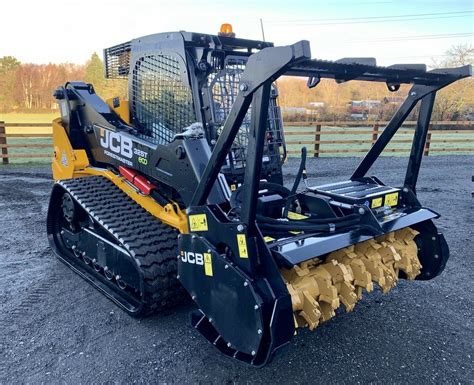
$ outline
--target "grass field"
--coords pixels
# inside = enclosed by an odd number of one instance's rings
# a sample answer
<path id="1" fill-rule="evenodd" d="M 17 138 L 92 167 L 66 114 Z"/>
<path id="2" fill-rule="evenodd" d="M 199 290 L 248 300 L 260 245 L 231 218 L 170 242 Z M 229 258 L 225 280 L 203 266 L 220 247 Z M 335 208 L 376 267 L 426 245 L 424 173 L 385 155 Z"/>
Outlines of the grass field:
<path id="1" fill-rule="evenodd" d="M 34 114 L 26 113 L 0 113 L 0 121 L 4 121 L 8 123 L 50 123 L 59 116 L 59 113 L 38 113 Z M 19 127 L 12 127 L 7 129 L 7 133 L 26 133 L 30 134 L 45 133 L 51 133 L 51 128 L 47 127 L 41 128 Z"/>
<path id="2" fill-rule="evenodd" d="M 345 150 L 349 152 L 327 153 L 321 153 L 321 157 L 336 156 L 340 157 L 355 156 L 363 156 L 365 151 L 370 148 L 370 143 L 360 143 L 371 139 L 371 133 L 359 134 L 350 134 L 351 131 L 371 130 L 371 127 L 321 127 L 324 133 L 319 138 L 323 141 L 350 141 L 350 143 L 339 144 L 335 143 L 323 143 L 319 146 L 321 151 L 340 150 Z M 470 133 L 450 133 L 446 131 L 432 131 L 432 140 L 447 140 L 447 142 L 440 143 L 432 142 L 430 149 L 430 155 L 469 154 L 474 154 L 474 135 Z M 10 113 L 8 114 L 0 114 L 0 120 L 9 123 L 49 123 L 58 116 L 54 113 L 48 114 L 22 114 Z M 309 142 L 314 141 L 314 127 L 288 127 L 286 132 L 304 132 L 304 135 L 286 135 L 287 142 Z M 396 156 L 408 156 L 410 149 L 411 143 L 390 143 L 383 155 Z M 51 145 L 51 138 L 8 138 L 8 144 L 20 144 L 25 143 L 38 145 L 45 144 Z M 7 128 L 7 133 L 22 133 L 26 134 L 51 133 L 51 127 L 38 128 L 20 127 Z M 48 153 L 52 147 L 44 148 L 34 147 L 32 148 L 9 148 L 8 152 L 12 154 L 17 153 Z M 49 158 L 12 158 L 9 163 L 50 163 Z M 303 146 L 307 147 L 309 156 L 313 155 L 314 144 L 305 143 L 288 144 L 287 149 L 298 153 Z M 412 139 L 412 134 L 399 133 L 393 139 L 407 141 Z M 339 131 L 343 130 L 349 132 L 346 134 L 331 134 L 331 131 Z M 448 150 L 458 148 L 465 148 L 471 150 L 463 152 Z M 394 149 L 404 149 L 404 152 L 390 152 Z M 451 140 L 458 140 L 461 142 L 448 142 Z M 293 158 L 299 154 L 290 154 Z M 445 151 L 435 151 L 440 149 Z"/>

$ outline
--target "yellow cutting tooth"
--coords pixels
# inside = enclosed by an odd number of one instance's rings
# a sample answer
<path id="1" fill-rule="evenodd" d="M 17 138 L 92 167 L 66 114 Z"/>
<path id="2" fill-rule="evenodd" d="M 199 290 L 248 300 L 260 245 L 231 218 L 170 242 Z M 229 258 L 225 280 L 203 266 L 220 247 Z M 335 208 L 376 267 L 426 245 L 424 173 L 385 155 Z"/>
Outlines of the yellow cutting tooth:
<path id="1" fill-rule="evenodd" d="M 313 278 L 317 283 L 319 290 L 319 303 L 324 302 L 330 305 L 333 309 L 337 309 L 340 305 L 337 291 L 336 287 L 332 283 L 331 276 L 327 270 L 319 268 L 314 269 L 314 274 Z"/>
<path id="2" fill-rule="evenodd" d="M 354 285 L 355 285 L 361 288 L 365 288 L 369 292 L 373 291 L 373 286 L 371 274 L 367 270 L 362 260 L 356 259 L 351 261 L 349 265 L 353 273 L 354 277 Z"/>
<path id="3" fill-rule="evenodd" d="M 351 270 L 344 264 L 340 263 L 333 259 L 326 263 L 320 265 L 319 269 L 323 269 L 327 271 L 329 275 L 332 279 L 332 282 L 337 291 L 339 300 L 343 303 L 347 311 L 351 311 L 353 308 L 357 300 L 357 295 L 355 292 L 355 288 L 352 284 L 354 278 Z"/>
<path id="4" fill-rule="evenodd" d="M 329 304 L 325 302 L 321 302 L 320 304 L 321 312 L 321 318 L 322 322 L 325 322 L 335 316 L 335 312 L 333 307 Z"/>
<path id="5" fill-rule="evenodd" d="M 313 330 L 319 323 L 321 317 L 321 313 L 319 305 L 317 301 L 306 291 L 304 293 L 304 297 L 303 310 L 298 314 L 303 318 L 304 318 L 307 323 L 310 330 Z"/>
<path id="6" fill-rule="evenodd" d="M 291 297 L 293 311 L 301 310 L 303 307 L 303 303 L 300 297 L 301 292 L 295 289 L 292 284 L 287 283 L 287 289 Z"/>
<path id="7" fill-rule="evenodd" d="M 386 293 L 396 284 L 397 276 L 393 268 L 384 264 L 382 254 L 387 258 L 389 252 L 381 245 L 372 239 L 365 242 L 355 245 L 355 251 L 363 255 L 362 261 L 364 262 L 366 269 L 370 272 L 372 279 L 378 283 L 384 293 Z"/>
<path id="8" fill-rule="evenodd" d="M 418 248 L 414 239 L 418 232 L 409 228 L 405 228 L 394 233 L 394 241 L 393 245 L 402 258 L 396 264 L 396 266 L 405 273 L 408 279 L 412 280 L 416 278 L 416 276 L 420 274 L 422 266 L 419 261 L 418 256 Z"/>
<path id="9" fill-rule="evenodd" d="M 356 293 L 356 289 L 351 283 L 347 282 L 343 282 L 339 284 L 338 289 L 340 301 L 344 304 L 346 311 L 349 312 L 353 310 L 358 299 L 358 294 Z"/>
<path id="10" fill-rule="evenodd" d="M 356 300 L 360 300 L 362 297 L 362 290 L 363 288 L 370 292 L 373 290 L 373 286 L 371 274 L 367 270 L 359 255 L 356 254 L 354 250 L 354 245 L 346 248 L 333 252 L 328 256 L 328 260 L 336 260 L 341 263 L 345 264 L 348 269 L 352 272 L 353 280 L 353 284 L 355 287 Z"/>

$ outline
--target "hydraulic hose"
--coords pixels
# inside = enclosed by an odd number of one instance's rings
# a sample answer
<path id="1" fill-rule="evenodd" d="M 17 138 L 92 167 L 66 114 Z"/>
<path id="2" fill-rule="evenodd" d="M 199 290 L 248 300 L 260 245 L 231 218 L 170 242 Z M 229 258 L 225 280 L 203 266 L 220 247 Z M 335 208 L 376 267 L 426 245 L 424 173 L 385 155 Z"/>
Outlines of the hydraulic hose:
<path id="1" fill-rule="evenodd" d="M 297 231 L 302 230 L 309 231 L 332 232 L 343 228 L 352 227 L 360 223 L 360 219 L 356 214 L 341 218 L 333 218 L 318 222 L 309 222 L 305 220 L 297 221 L 283 221 L 257 215 L 257 221 L 259 226 L 262 230 L 279 231 L 285 230 L 286 231 Z"/>
<path id="2" fill-rule="evenodd" d="M 301 150 L 301 160 L 298 172 L 297 173 L 293 186 L 290 193 L 290 197 L 291 196 L 295 195 L 298 187 L 300 183 L 303 173 L 306 173 L 306 165 L 307 151 L 306 147 L 302 147 Z M 283 217 L 286 217 L 288 213 L 290 206 L 294 199 L 290 198 L 286 201 L 286 203 L 283 212 Z"/>

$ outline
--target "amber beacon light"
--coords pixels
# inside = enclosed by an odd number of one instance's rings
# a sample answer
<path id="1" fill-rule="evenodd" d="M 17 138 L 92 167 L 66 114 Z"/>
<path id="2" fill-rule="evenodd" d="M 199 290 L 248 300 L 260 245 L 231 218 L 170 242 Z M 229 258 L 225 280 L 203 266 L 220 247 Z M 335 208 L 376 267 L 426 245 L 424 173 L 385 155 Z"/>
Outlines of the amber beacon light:
<path id="1" fill-rule="evenodd" d="M 235 37 L 235 33 L 233 31 L 232 25 L 228 23 L 225 23 L 221 25 L 220 30 L 218 34 L 219 36 L 234 37 Z"/>

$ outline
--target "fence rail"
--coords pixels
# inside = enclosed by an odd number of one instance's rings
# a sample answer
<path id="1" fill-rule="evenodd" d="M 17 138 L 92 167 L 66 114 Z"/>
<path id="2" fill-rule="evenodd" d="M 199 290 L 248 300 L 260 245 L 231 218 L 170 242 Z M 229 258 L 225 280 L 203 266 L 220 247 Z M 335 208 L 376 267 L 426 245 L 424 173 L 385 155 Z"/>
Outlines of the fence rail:
<path id="1" fill-rule="evenodd" d="M 360 121 L 356 122 L 352 121 L 321 121 L 317 122 L 285 122 L 285 131 L 286 143 L 289 148 L 287 152 L 291 155 L 300 153 L 300 149 L 296 150 L 290 149 L 296 145 L 312 145 L 312 152 L 314 157 L 318 157 L 322 154 L 360 153 L 365 152 L 373 145 L 383 131 L 383 127 L 389 122 L 382 121 L 374 122 Z M 474 122 L 466 121 L 432 121 L 429 128 L 423 154 L 428 155 L 432 152 L 450 152 L 454 153 L 463 152 L 474 152 L 474 146 L 466 147 L 467 143 L 474 143 L 474 135 L 470 137 L 474 133 L 473 129 L 459 129 L 463 127 L 472 127 Z M 398 130 L 395 139 L 390 140 L 390 144 L 408 144 L 412 142 L 412 138 L 406 135 L 414 135 L 414 129 L 403 128 Z M 398 147 L 394 148 L 385 148 L 385 152 L 393 153 L 410 152 L 409 147 Z M 451 144 L 463 144 L 459 147 L 434 148 L 430 145 L 440 143 Z M 416 127 L 417 121 L 408 121 L 403 123 L 403 127 Z M 352 139 L 338 139 L 342 136 L 349 135 Z M 331 145 L 340 145 L 347 148 L 332 148 Z M 354 148 L 353 145 L 368 145 L 363 148 Z M 455 135 L 459 137 L 442 137 Z M 323 139 L 326 137 L 334 137 L 331 139 Z"/>
<path id="2" fill-rule="evenodd" d="M 285 136 L 289 155 L 295 155 L 300 153 L 300 148 L 294 150 L 295 146 L 310 145 L 309 153 L 316 157 L 325 154 L 356 154 L 366 152 L 382 132 L 384 126 L 389 122 L 343 121 L 320 121 L 318 122 L 285 122 Z M 53 134 L 41 133 L 7 133 L 7 128 L 51 128 L 51 123 L 6 123 L 0 120 L 0 144 L 2 163 L 7 165 L 10 159 L 21 158 L 48 158 L 53 156 L 51 139 Z M 445 153 L 474 152 L 474 137 L 473 122 L 467 121 L 434 121 L 430 125 L 424 151 L 425 156 L 435 152 Z M 407 135 L 413 135 L 414 130 L 405 128 L 416 126 L 416 121 L 409 121 L 404 123 L 404 128 L 400 129 L 390 144 L 409 144 L 413 139 Z M 385 148 L 385 152 L 392 153 L 410 152 L 408 147 Z M 432 144 L 438 144 L 461 145 L 452 147 L 431 147 Z M 18 152 L 17 149 L 25 149 L 27 152 Z M 51 151 L 37 152 L 42 149 L 48 149 Z M 343 139 L 345 135 L 352 137 L 349 139 Z M 473 143 L 470 147 L 466 146 Z"/>
<path id="3" fill-rule="evenodd" d="M 52 140 L 52 134 L 42 133 L 7 133 L 6 129 L 11 127 L 30 128 L 47 128 L 51 127 L 51 123 L 7 123 L 0 120 L 0 147 L 1 151 L 0 158 L 2 158 L 2 164 L 8 164 L 11 159 L 24 159 L 47 158 L 51 158 L 53 155 L 51 138 Z M 39 149 L 49 149 L 49 151 L 40 152 L 36 151 Z M 18 149 L 27 150 L 27 152 L 17 152 Z M 9 151 L 10 148 L 14 151 Z M 6 139 L 13 139 L 13 141 Z M 40 143 L 37 142 L 39 139 Z"/>

